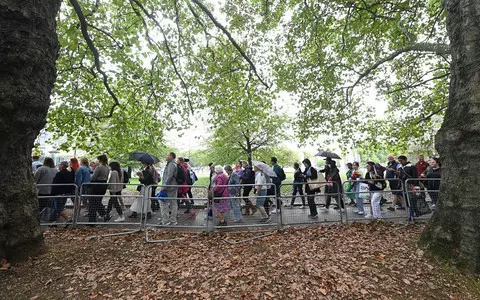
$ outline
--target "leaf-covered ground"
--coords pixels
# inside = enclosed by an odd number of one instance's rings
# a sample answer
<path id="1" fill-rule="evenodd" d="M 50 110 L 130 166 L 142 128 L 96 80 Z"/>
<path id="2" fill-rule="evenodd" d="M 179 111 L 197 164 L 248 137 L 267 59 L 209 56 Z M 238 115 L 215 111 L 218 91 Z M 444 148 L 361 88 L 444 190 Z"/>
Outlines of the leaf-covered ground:
<path id="1" fill-rule="evenodd" d="M 237 240 L 254 235 L 250 233 L 220 233 L 167 243 L 151 244 L 144 243 L 144 234 L 96 239 L 86 239 L 89 235 L 106 229 L 47 230 L 45 234 L 48 253 L 20 265 L 14 265 L 9 271 L 0 271 L 0 299 L 240 299 L 480 299 L 479 283 L 477 279 L 426 259 L 422 250 L 416 249 L 415 242 L 422 228 L 418 226 L 402 227 L 384 223 L 373 223 L 292 229 L 264 238 L 237 245 L 226 244 L 223 239 Z M 156 238 L 172 238 L 181 234 L 159 232 Z"/>

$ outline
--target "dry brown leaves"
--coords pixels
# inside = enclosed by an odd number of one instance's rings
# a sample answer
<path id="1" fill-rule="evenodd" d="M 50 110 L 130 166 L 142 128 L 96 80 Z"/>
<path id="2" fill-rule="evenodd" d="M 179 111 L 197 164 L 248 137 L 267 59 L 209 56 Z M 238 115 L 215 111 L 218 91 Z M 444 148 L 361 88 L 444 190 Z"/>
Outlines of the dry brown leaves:
<path id="1" fill-rule="evenodd" d="M 179 241 L 157 244 L 145 244 L 143 234 L 95 239 L 85 238 L 93 233 L 105 233 L 106 229 L 86 230 L 50 230 L 45 233 L 49 251 L 46 255 L 5 271 L 0 279 L 0 298 L 45 299 L 266 299 L 479 299 L 480 293 L 470 277 L 454 272 L 448 272 L 434 263 L 427 261 L 422 250 L 415 248 L 415 241 L 422 228 L 413 226 L 401 227 L 383 223 L 345 225 L 309 228 L 289 229 L 285 232 L 238 245 L 227 244 L 222 239 L 237 240 L 255 236 L 256 232 L 219 234 L 194 238 L 192 234 L 161 232 L 155 234 L 156 238 L 186 238 Z"/>

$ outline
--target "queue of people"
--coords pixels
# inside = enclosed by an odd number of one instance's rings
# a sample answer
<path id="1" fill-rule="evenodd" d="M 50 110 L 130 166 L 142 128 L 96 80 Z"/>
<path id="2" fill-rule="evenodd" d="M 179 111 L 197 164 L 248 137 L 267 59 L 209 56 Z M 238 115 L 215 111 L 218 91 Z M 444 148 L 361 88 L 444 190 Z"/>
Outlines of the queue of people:
<path id="1" fill-rule="evenodd" d="M 282 203 L 280 193 L 282 183 L 286 178 L 284 170 L 278 163 L 276 157 L 272 157 L 269 166 L 264 162 L 256 162 L 251 166 L 245 161 L 240 161 L 234 165 L 217 166 L 210 164 L 209 200 L 212 204 L 205 218 L 216 216 L 219 226 L 226 226 L 230 221 L 234 223 L 242 222 L 244 216 L 259 214 L 261 223 L 269 223 L 272 214 L 278 213 L 280 206 L 293 207 L 297 199 L 301 199 L 300 208 L 309 208 L 309 218 L 318 219 L 318 209 L 328 210 L 335 199 L 334 209 L 344 212 L 343 185 L 335 159 L 325 158 L 325 168 L 317 170 L 308 158 L 303 160 L 303 171 L 298 163 L 294 163 L 293 190 L 290 201 Z M 68 224 L 73 218 L 66 213 L 65 206 L 68 196 L 75 193 L 74 184 L 82 188 L 81 205 L 86 209 L 89 223 L 95 223 L 99 217 L 105 222 L 111 221 L 111 212 L 114 208 L 118 215 L 114 222 L 125 222 L 125 209 L 122 193 L 129 176 L 122 169 L 119 162 L 113 160 L 109 163 L 106 155 L 99 155 L 95 163 L 89 162 L 86 158 L 63 161 L 55 168 L 53 159 L 47 157 L 40 167 L 36 159 L 32 165 L 36 183 L 39 184 L 39 200 L 40 210 L 47 208 L 53 209 L 53 214 L 50 221 L 64 219 Z M 418 184 L 427 189 L 432 201 L 432 209 L 436 205 L 440 182 L 436 180 L 406 183 L 408 178 L 418 178 L 437 179 L 441 178 L 441 165 L 438 158 L 433 158 L 427 163 L 421 155 L 417 164 L 410 163 L 406 157 L 389 155 L 386 167 L 374 162 L 366 162 L 366 174 L 361 174 L 359 162 L 347 163 L 347 181 L 345 195 L 357 209 L 355 213 L 370 218 L 382 218 L 381 204 L 386 201 L 382 196 L 388 182 L 393 198 L 392 204 L 386 209 L 393 211 L 406 209 L 407 204 L 403 196 L 406 189 L 413 189 L 412 185 Z M 196 212 L 192 209 L 194 203 L 191 187 L 197 178 L 187 160 L 171 152 L 165 156 L 166 165 L 161 179 L 156 168 L 150 162 L 142 161 L 142 169 L 137 173 L 140 183 L 137 190 L 143 196 L 145 187 L 152 186 L 149 196 L 149 205 L 145 205 L 142 197 L 137 197 L 131 205 L 129 218 L 137 218 L 141 216 L 149 219 L 155 211 L 160 211 L 158 221 L 163 225 L 178 225 L 178 206 L 184 202 L 186 206 L 185 213 L 195 218 Z M 323 192 L 326 198 L 325 207 L 318 206 L 315 201 L 316 194 Z M 369 195 L 371 203 L 371 213 L 364 211 L 365 194 Z M 107 206 L 103 205 L 102 200 L 108 190 L 110 194 Z M 60 195 L 66 197 L 48 197 Z"/>

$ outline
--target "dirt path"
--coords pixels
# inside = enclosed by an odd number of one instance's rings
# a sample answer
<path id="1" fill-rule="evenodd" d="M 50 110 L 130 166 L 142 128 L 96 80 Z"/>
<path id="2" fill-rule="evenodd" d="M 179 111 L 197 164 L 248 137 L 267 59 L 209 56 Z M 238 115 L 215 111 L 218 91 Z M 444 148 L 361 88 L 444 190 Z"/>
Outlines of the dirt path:
<path id="1" fill-rule="evenodd" d="M 401 227 L 383 223 L 291 229 L 283 233 L 239 245 L 230 245 L 222 241 L 228 234 L 218 234 L 163 244 L 145 244 L 143 234 L 87 240 L 87 236 L 100 230 L 47 230 L 45 234 L 48 253 L 21 265 L 14 265 L 9 271 L 0 271 L 0 299 L 239 299 L 480 299 L 479 280 L 471 276 L 466 276 L 455 270 L 427 260 L 421 251 L 415 247 L 415 242 L 422 228 L 417 226 Z M 239 239 L 252 234 L 229 233 L 228 239 Z M 164 237 L 173 237 L 173 233 L 158 233 Z"/>

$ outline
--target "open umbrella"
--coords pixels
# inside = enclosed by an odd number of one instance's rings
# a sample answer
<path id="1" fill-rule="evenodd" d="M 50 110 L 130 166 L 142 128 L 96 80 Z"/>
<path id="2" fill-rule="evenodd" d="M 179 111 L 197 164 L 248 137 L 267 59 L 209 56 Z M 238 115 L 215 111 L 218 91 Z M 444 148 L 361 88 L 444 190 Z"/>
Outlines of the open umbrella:
<path id="1" fill-rule="evenodd" d="M 262 171 L 265 174 L 270 177 L 277 177 L 277 175 L 271 167 L 262 162 L 258 161 L 252 161 L 252 164 Z"/>
<path id="2" fill-rule="evenodd" d="M 340 157 L 336 154 L 335 153 L 321 150 L 319 150 L 319 152 L 314 156 L 319 156 L 328 158 L 337 159 L 341 159 L 341 157 Z"/>
<path id="3" fill-rule="evenodd" d="M 142 162 L 151 164 L 155 164 L 159 162 L 159 159 L 155 156 L 147 152 L 137 151 L 130 154 L 130 159 L 133 159 Z"/>

